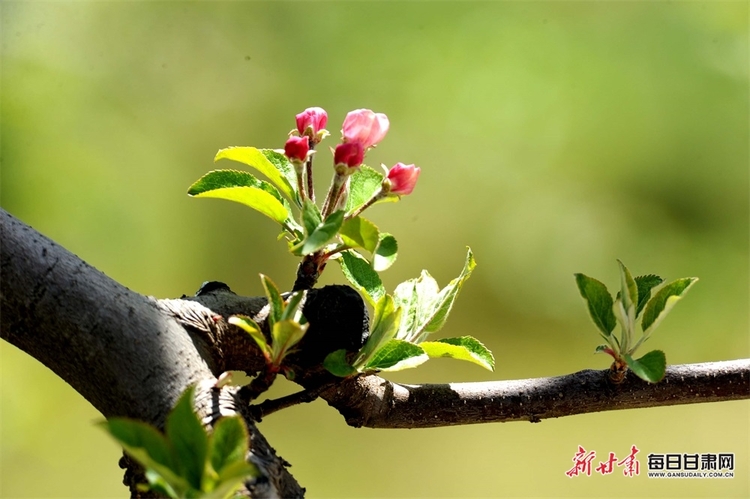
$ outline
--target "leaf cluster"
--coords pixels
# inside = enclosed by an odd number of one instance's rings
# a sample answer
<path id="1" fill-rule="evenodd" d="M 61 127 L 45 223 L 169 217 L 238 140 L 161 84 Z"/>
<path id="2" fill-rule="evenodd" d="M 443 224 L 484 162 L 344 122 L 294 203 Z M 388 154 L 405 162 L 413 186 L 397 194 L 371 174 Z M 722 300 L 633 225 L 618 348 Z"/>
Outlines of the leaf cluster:
<path id="1" fill-rule="evenodd" d="M 649 352 L 639 359 L 634 359 L 633 354 L 646 341 L 675 305 L 698 279 L 693 277 L 681 278 L 663 286 L 652 297 L 652 292 L 664 282 L 660 276 L 652 274 L 634 277 L 623 263 L 618 260 L 620 277 L 620 289 L 614 299 L 602 282 L 582 274 L 574 274 L 581 295 L 587 303 L 589 315 L 607 344 L 598 346 L 596 351 L 607 353 L 615 359 L 614 367 L 619 370 L 627 366 L 642 379 L 651 382 L 658 382 L 663 378 L 666 368 L 666 358 L 664 352 L 657 350 Z M 640 318 L 641 335 L 636 342 L 637 318 Z M 621 332 L 619 337 L 613 334 L 616 324 L 620 324 Z"/>
<path id="2" fill-rule="evenodd" d="M 247 479 L 260 476 L 260 472 L 254 464 L 247 462 L 248 446 L 248 432 L 240 416 L 223 417 L 217 421 L 210 434 L 202 425 L 192 406 L 195 389 L 190 386 L 182 395 L 166 420 L 165 434 L 144 422 L 123 418 L 112 418 L 100 424 L 125 450 L 134 459 L 144 467 L 149 489 L 172 498 L 225 499 L 231 497 Z"/>
<path id="3" fill-rule="evenodd" d="M 324 360 L 324 367 L 340 377 L 373 370 L 394 371 L 415 367 L 432 358 L 445 357 L 473 362 L 489 370 L 494 370 L 494 358 L 489 350 L 478 340 L 470 336 L 424 341 L 429 335 L 438 331 L 443 327 L 461 288 L 476 266 L 473 254 L 469 248 L 461 274 L 441 290 L 433 277 L 425 270 L 420 277 L 408 280 L 400 284 L 392 295 L 387 294 L 377 273 L 354 255 L 345 253 L 340 260 L 344 274 L 374 308 L 374 316 L 368 340 L 350 362 L 344 350 L 335 351 Z"/>

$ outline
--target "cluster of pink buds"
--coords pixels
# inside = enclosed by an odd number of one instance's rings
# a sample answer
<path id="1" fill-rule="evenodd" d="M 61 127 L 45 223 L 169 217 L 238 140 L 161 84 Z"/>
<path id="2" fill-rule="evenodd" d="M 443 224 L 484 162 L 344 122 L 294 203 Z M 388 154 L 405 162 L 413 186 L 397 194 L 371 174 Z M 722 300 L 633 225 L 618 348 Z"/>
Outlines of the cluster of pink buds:
<path id="1" fill-rule="evenodd" d="M 389 129 L 389 119 L 384 113 L 376 113 L 368 109 L 358 109 L 347 114 L 342 127 L 342 141 L 332 150 L 334 158 L 334 177 L 322 210 L 324 218 L 334 210 L 344 206 L 346 201 L 348 177 L 360 168 L 368 150 L 383 140 Z M 312 156 L 315 146 L 329 134 L 325 129 L 328 117 L 326 111 L 318 107 L 311 107 L 296 116 L 296 129 L 292 131 L 283 151 L 295 168 L 301 200 L 307 197 L 314 201 L 312 181 Z M 395 196 L 409 195 L 413 190 L 421 170 L 413 165 L 397 163 L 387 173 L 379 190 L 372 199 L 353 214 L 349 214 L 348 218 L 358 215 L 361 211 L 378 200 L 390 195 Z"/>

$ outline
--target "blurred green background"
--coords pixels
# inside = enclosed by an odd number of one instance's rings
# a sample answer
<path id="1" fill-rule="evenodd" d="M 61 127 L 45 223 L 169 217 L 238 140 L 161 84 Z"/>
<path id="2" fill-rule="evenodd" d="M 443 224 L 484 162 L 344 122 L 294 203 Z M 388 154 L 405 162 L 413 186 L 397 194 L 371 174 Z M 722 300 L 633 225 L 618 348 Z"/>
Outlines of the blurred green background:
<path id="1" fill-rule="evenodd" d="M 698 275 L 699 281 L 647 345 L 665 350 L 670 364 L 748 358 L 748 189 L 748 2 L 270 2 L 3 2 L 2 6 L 2 207 L 133 290 L 162 298 L 194 292 L 204 280 L 222 280 L 241 294 L 261 295 L 258 272 L 267 273 L 284 289 L 292 285 L 296 263 L 268 219 L 232 202 L 188 199 L 186 187 L 211 168 L 216 150 L 233 144 L 281 148 L 298 112 L 309 106 L 325 107 L 333 135 L 319 153 L 317 176 L 320 192 L 331 176 L 329 152 L 346 111 L 366 107 L 390 116 L 391 131 L 379 148 L 368 155 L 368 164 L 416 163 L 423 171 L 415 193 L 396 205 L 378 205 L 367 216 L 400 239 L 400 258 L 383 277 L 388 289 L 427 268 L 443 285 L 460 271 L 467 244 L 473 248 L 479 263 L 441 336 L 476 335 L 492 349 L 498 362 L 495 374 L 457 361 L 436 360 L 390 379 L 417 383 L 545 377 L 609 365 L 606 357 L 591 354 L 600 341 L 574 285 L 573 272 L 583 272 L 616 287 L 618 257 L 636 274 L 658 273 L 670 279 Z M 739 402 L 602 413 L 527 424 L 515 423 L 413 431 L 352 429 L 326 403 L 318 402 L 272 415 L 259 426 L 312 497 L 640 497 L 748 497 L 750 403 Z M 93 423 L 101 417 L 82 397 L 28 355 L 1 343 L 0 497 L 127 497 L 117 462 L 121 452 Z M 733 480 L 655 480 L 615 476 L 565 477 L 579 444 L 603 460 L 610 451 L 623 458 L 633 444 L 639 446 L 643 473 L 648 453 L 735 452 L 737 469 Z M 321 284 L 344 281 L 334 264 Z M 272 396 L 295 389 L 282 382 Z"/>

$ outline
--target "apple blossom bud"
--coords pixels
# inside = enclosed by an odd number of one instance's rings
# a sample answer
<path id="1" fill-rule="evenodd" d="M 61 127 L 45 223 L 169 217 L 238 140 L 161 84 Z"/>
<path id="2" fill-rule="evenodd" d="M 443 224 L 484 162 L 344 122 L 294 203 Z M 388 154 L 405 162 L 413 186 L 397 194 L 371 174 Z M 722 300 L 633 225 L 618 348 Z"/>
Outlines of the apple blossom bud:
<path id="1" fill-rule="evenodd" d="M 411 194 L 414 189 L 420 173 L 420 168 L 412 164 L 408 165 L 401 163 L 396 163 L 388 172 L 387 177 L 383 182 L 383 189 L 386 193 L 398 195 L 406 195 Z"/>
<path id="2" fill-rule="evenodd" d="M 319 107 L 311 107 L 296 115 L 297 130 L 300 135 L 309 137 L 311 139 L 315 140 L 321 131 L 323 131 L 327 123 L 328 116 L 325 110 Z"/>
<path id="3" fill-rule="evenodd" d="M 344 165 L 349 168 L 355 168 L 361 165 L 364 157 L 364 150 L 362 145 L 357 142 L 349 142 L 337 145 L 334 154 L 334 166 Z"/>
<path id="4" fill-rule="evenodd" d="M 284 147 L 284 153 L 291 162 L 295 163 L 303 163 L 307 161 L 307 157 L 309 150 L 309 141 L 307 137 L 290 136 Z"/>
<path id="5" fill-rule="evenodd" d="M 381 113 L 375 113 L 368 109 L 359 109 L 348 113 L 344 121 L 342 131 L 344 142 L 349 143 L 355 142 L 361 144 L 363 151 L 374 146 L 384 138 L 389 128 L 389 121 L 386 115 Z"/>

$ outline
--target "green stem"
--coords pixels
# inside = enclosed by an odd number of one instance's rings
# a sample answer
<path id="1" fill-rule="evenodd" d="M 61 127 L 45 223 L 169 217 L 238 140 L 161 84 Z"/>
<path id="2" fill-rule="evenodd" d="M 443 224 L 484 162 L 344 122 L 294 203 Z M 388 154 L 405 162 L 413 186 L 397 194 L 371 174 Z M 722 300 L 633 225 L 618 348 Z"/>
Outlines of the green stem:
<path id="1" fill-rule="evenodd" d="M 313 176 L 312 172 L 313 160 L 314 155 L 310 154 L 306 163 L 307 194 L 308 198 L 314 203 L 315 199 Z M 314 142 L 310 139 L 310 150 L 313 151 L 315 146 Z"/>
<path id="2" fill-rule="evenodd" d="M 386 196 L 383 191 L 382 186 L 375 193 L 367 202 L 355 210 L 351 213 L 345 216 L 345 221 L 353 218 L 357 216 L 373 204 Z"/>

